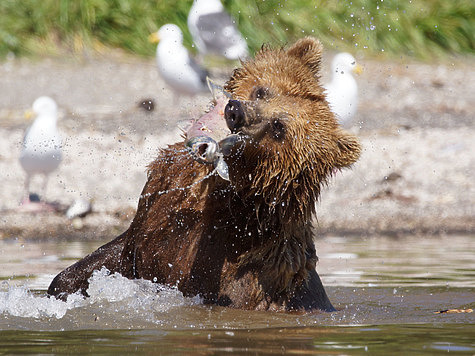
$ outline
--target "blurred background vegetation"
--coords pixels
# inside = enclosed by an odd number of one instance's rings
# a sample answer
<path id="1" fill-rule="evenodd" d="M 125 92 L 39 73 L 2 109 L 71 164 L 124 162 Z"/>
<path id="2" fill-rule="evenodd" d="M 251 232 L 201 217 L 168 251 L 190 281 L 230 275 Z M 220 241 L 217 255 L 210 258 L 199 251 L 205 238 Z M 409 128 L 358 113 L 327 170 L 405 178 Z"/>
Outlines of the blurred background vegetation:
<path id="1" fill-rule="evenodd" d="M 226 9 L 233 15 L 252 52 L 259 49 L 262 44 L 283 45 L 305 35 L 316 35 L 329 50 L 346 50 L 356 53 L 363 52 L 365 56 L 383 55 L 392 57 L 407 56 L 428 60 L 438 59 L 456 54 L 475 54 L 475 0 L 409 0 L 403 1 L 379 0 L 223 0 Z M 106 51 L 110 48 L 119 48 L 131 53 L 143 56 L 153 55 L 156 49 L 147 42 L 147 35 L 166 23 L 176 23 L 184 32 L 186 45 L 192 49 L 191 38 L 187 30 L 186 19 L 193 0 L 164 1 L 158 0 L 0 0 L 0 59 L 11 53 L 17 56 L 59 55 L 70 52 L 75 53 L 87 50 Z"/>

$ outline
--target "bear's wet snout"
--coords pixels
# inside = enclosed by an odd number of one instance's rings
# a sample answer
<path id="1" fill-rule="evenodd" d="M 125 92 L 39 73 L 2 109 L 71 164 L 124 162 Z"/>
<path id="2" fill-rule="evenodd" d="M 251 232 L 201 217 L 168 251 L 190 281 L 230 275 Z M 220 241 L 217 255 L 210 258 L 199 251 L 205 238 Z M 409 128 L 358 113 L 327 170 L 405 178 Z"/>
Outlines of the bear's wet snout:
<path id="1" fill-rule="evenodd" d="M 226 105 L 224 114 L 226 122 L 228 127 L 232 133 L 236 133 L 243 125 L 244 127 L 245 119 L 245 115 L 243 107 L 240 101 L 236 100 L 229 100 L 228 104 Z"/>

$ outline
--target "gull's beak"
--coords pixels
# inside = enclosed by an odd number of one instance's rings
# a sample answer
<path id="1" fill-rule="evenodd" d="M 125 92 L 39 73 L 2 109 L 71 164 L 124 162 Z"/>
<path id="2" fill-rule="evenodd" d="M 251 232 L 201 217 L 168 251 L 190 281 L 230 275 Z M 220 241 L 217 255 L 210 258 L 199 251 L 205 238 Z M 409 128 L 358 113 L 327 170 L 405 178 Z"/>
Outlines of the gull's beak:
<path id="1" fill-rule="evenodd" d="M 359 64 L 357 63 L 353 70 L 354 73 L 358 75 L 360 75 L 363 71 L 363 67 Z"/>
<path id="2" fill-rule="evenodd" d="M 158 36 L 158 32 L 153 32 L 155 33 L 151 33 L 148 37 L 148 41 L 151 43 L 155 44 L 159 43 L 160 39 L 159 34 Z"/>
<path id="3" fill-rule="evenodd" d="M 35 114 L 31 109 L 24 111 L 24 115 L 25 119 L 30 120 L 35 116 Z"/>

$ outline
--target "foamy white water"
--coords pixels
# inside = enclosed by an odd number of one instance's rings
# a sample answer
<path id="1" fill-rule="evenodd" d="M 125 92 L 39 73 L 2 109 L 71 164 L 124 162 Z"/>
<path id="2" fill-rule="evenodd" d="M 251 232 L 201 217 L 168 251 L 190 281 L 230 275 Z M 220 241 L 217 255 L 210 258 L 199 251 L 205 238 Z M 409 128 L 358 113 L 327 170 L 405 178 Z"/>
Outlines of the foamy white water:
<path id="1" fill-rule="evenodd" d="M 117 273 L 111 274 L 104 266 L 101 270 L 95 271 L 89 280 L 90 284 L 87 291 L 90 297 L 86 298 L 78 293 L 68 296 L 67 301 L 62 301 L 52 297 L 32 293 L 27 286 L 9 286 L 5 283 L 0 293 L 0 315 L 38 319 L 50 318 L 61 319 L 70 311 L 86 307 L 90 310 L 102 309 L 105 314 L 112 313 L 139 317 L 144 321 L 161 323 L 160 318 L 156 318 L 154 312 L 166 312 L 175 307 L 195 305 L 201 303 L 199 297 L 187 298 L 176 288 L 153 283 L 147 280 L 130 280 Z"/>

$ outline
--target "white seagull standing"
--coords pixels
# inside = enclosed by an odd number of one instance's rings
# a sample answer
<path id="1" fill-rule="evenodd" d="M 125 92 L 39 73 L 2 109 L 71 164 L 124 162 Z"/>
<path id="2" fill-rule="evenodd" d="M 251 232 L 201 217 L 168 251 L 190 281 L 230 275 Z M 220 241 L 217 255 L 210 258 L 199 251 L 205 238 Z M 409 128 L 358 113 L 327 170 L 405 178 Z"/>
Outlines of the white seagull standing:
<path id="1" fill-rule="evenodd" d="M 228 14 L 219 0 L 194 0 L 193 4 L 188 15 L 188 27 L 197 48 L 201 55 L 212 54 L 223 56 L 230 60 L 245 59 L 248 55 L 248 49 L 246 41 L 236 27 L 235 22 Z"/>
<path id="2" fill-rule="evenodd" d="M 19 159 L 21 165 L 26 173 L 25 187 L 26 191 L 26 196 L 21 205 L 27 205 L 32 202 L 30 200 L 30 180 L 33 175 L 38 174 L 44 175 L 42 195 L 45 195 L 48 179 L 48 175 L 58 167 L 62 159 L 61 146 L 61 138 L 57 128 L 57 106 L 54 100 L 43 95 L 35 100 L 32 107 L 32 111 L 36 118 L 32 125 L 26 131 L 23 142 L 22 149 Z"/>
<path id="3" fill-rule="evenodd" d="M 157 43 L 156 59 L 159 73 L 166 83 L 170 86 L 174 93 L 175 105 L 178 101 L 178 97 L 182 95 L 193 96 L 199 93 L 209 91 L 206 80 L 208 74 L 206 70 L 197 64 L 183 45 L 183 35 L 179 27 L 173 24 L 166 24 L 160 28 L 158 32 L 152 33 L 149 37 L 150 42 Z"/>
<path id="4" fill-rule="evenodd" d="M 337 116 L 340 124 L 344 125 L 349 123 L 357 111 L 358 101 L 358 89 L 356 81 L 353 77 L 352 72 L 359 74 L 363 69 L 357 64 L 355 59 L 350 53 L 339 53 L 334 58 L 332 62 L 332 81 L 325 86 L 327 99 L 332 110 Z"/>

